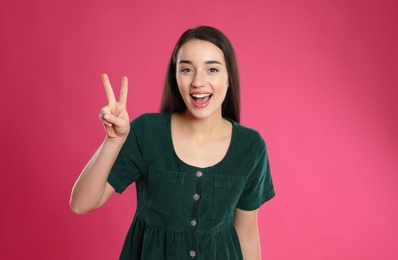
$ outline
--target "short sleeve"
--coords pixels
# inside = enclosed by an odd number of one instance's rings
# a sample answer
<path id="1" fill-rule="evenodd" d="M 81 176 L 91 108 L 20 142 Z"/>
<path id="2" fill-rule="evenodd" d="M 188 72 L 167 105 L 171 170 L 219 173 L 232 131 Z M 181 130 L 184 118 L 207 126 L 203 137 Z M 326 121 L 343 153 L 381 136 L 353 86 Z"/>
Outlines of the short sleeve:
<path id="1" fill-rule="evenodd" d="M 144 132 L 142 124 L 136 119 L 130 123 L 130 131 L 128 136 L 118 155 L 116 160 L 111 170 L 107 181 L 118 193 L 122 193 L 128 186 L 138 179 L 141 175 L 142 170 L 143 166 L 143 143 L 145 142 L 144 137 L 142 134 Z"/>
<path id="2" fill-rule="evenodd" d="M 269 162 L 265 142 L 259 134 L 259 139 L 257 143 L 260 147 L 260 149 L 254 149 L 258 151 L 257 159 L 258 158 L 256 163 L 249 175 L 242 193 L 236 207 L 243 210 L 254 210 L 260 207 L 264 203 L 269 200 L 273 198 L 275 195 L 272 179 L 270 171 L 270 166 Z"/>

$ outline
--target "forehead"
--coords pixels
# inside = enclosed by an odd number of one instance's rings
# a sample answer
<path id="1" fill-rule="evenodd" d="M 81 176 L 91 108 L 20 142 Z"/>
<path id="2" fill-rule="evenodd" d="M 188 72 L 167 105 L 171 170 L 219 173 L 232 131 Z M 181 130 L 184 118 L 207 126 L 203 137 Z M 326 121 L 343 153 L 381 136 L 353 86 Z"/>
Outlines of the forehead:
<path id="1" fill-rule="evenodd" d="M 224 55 L 221 49 L 212 43 L 207 41 L 199 40 L 189 40 L 183 44 L 180 48 L 177 53 L 177 60 L 187 60 L 200 62 L 201 61 L 217 60 L 224 63 Z"/>

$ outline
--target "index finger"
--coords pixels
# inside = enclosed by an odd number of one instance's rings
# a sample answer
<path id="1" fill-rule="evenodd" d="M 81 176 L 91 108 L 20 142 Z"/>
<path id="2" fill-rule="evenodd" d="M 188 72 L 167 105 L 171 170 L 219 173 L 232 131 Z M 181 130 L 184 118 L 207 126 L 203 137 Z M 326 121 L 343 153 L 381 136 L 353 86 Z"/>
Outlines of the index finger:
<path id="1" fill-rule="evenodd" d="M 125 105 L 127 103 L 128 89 L 128 79 L 125 75 L 122 79 L 121 88 L 120 93 L 119 102 Z"/>
<path id="2" fill-rule="evenodd" d="M 114 102 L 116 102 L 116 99 L 111 85 L 108 77 L 107 74 L 103 74 L 102 76 L 102 80 L 104 85 L 105 90 L 108 100 L 109 103 Z"/>

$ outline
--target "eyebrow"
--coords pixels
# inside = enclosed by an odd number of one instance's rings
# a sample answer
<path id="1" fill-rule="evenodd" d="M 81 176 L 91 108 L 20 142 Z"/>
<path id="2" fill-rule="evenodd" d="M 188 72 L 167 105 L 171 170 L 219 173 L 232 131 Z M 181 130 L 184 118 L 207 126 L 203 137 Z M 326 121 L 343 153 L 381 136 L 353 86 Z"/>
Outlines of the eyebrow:
<path id="1" fill-rule="evenodd" d="M 206 61 L 205 64 L 216 64 L 223 65 L 222 63 L 216 60 L 208 60 L 210 61 Z M 191 61 L 187 60 L 182 60 L 177 63 L 179 64 L 190 64 L 192 65 L 193 63 Z"/>

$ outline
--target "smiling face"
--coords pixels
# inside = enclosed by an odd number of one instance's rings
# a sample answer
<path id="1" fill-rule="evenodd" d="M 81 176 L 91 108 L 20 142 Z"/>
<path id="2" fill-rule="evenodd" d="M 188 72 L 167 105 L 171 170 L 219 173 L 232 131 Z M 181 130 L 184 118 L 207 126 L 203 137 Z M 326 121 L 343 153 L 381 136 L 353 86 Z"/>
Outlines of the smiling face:
<path id="1" fill-rule="evenodd" d="M 181 46 L 177 54 L 176 71 L 176 77 L 179 90 L 187 108 L 186 112 L 192 115 L 193 117 L 202 119 L 212 117 L 222 117 L 222 104 L 225 98 L 228 88 L 228 73 L 223 52 L 215 45 L 209 42 L 200 40 L 189 40 Z"/>

